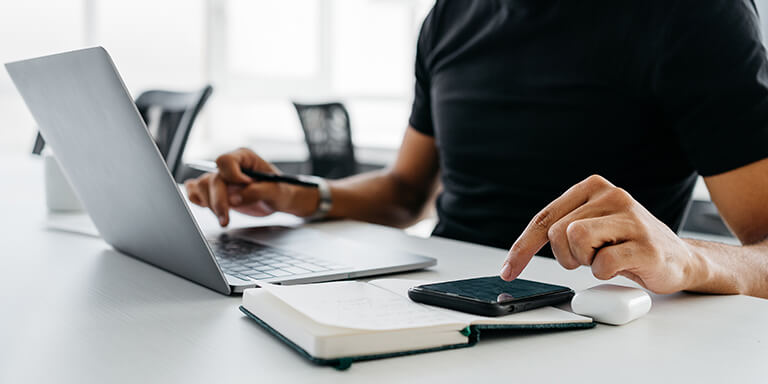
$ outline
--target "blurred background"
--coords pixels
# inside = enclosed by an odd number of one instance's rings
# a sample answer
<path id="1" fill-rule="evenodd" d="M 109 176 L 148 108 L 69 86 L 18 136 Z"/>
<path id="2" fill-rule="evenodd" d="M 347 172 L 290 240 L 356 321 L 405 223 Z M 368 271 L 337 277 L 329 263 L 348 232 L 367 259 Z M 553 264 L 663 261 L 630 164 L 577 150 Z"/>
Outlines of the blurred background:
<path id="1" fill-rule="evenodd" d="M 308 156 L 300 123 L 291 101 L 310 102 L 341 101 L 349 111 L 353 141 L 359 158 L 379 162 L 391 160 L 406 127 L 412 95 L 415 44 L 421 22 L 433 4 L 433 0 L 102 0 L 5 0 L 0 3 L 0 63 L 101 44 L 110 52 L 134 98 L 147 89 L 190 91 L 212 83 L 215 91 L 197 118 L 185 152 L 185 158 L 207 158 L 239 146 L 253 147 L 271 158 L 295 159 Z M 26 153 L 32 148 L 35 136 L 34 123 L 5 72 L 0 70 L 0 153 Z M 757 0 L 762 15 L 768 11 L 768 0 Z M 763 19 L 763 34 L 768 28 Z"/>
<path id="2" fill-rule="evenodd" d="M 197 119 L 186 149 L 185 158 L 208 158 L 240 146 L 252 147 L 274 159 L 299 159 L 308 156 L 301 125 L 291 101 L 312 103 L 330 101 L 342 101 L 350 114 L 353 141 L 359 158 L 376 162 L 390 162 L 406 128 L 412 99 L 415 45 L 420 25 L 435 0 L 127 0 L 5 0 L 0 3 L 0 63 L 95 45 L 104 46 L 111 54 L 133 97 L 148 89 L 191 91 L 211 83 L 215 90 Z M 29 153 L 35 137 L 34 122 L 5 72 L 0 72 L 0 153 Z"/>

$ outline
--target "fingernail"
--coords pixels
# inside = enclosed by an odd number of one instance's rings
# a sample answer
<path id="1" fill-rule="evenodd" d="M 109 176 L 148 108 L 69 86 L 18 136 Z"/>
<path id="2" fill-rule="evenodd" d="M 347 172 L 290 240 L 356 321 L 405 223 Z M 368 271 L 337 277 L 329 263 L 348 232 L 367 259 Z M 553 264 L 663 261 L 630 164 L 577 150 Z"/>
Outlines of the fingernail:
<path id="1" fill-rule="evenodd" d="M 505 262 L 499 273 L 500 277 L 504 278 L 508 275 L 510 270 L 510 266 L 509 263 Z"/>
<path id="2" fill-rule="evenodd" d="M 230 203 L 233 205 L 239 205 L 242 201 L 242 197 L 238 195 L 234 195 L 230 197 Z"/>
<path id="3" fill-rule="evenodd" d="M 225 226 L 226 224 L 226 218 L 223 216 L 219 216 L 219 222 L 221 226 Z"/>

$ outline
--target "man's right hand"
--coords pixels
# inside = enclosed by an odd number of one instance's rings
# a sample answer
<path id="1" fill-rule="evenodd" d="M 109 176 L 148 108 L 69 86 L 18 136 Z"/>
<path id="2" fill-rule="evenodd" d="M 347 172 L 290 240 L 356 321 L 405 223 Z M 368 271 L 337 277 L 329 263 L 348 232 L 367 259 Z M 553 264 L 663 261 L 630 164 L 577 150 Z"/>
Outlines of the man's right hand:
<path id="1" fill-rule="evenodd" d="M 265 216 L 277 211 L 287 212 L 299 216 L 311 216 L 317 208 L 319 201 L 318 189 L 282 183 L 256 181 L 241 172 L 241 168 L 267 173 L 278 174 L 282 173 L 276 167 L 261 158 L 249 149 L 241 148 L 218 157 L 216 161 L 218 168 L 217 172 L 205 174 L 196 179 L 186 181 L 185 185 L 190 201 L 203 207 L 209 207 L 218 218 L 221 226 L 229 225 L 229 208 L 243 213 L 255 216 Z"/>

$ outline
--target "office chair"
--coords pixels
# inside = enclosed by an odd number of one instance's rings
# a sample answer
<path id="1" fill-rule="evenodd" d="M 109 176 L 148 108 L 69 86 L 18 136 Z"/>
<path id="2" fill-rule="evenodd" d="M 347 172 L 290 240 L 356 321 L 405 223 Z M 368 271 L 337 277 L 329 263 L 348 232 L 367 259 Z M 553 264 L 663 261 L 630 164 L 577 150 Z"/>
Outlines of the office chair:
<path id="1" fill-rule="evenodd" d="M 142 93 L 136 100 L 136 106 L 147 124 L 149 130 L 152 135 L 172 174 L 178 180 L 182 166 L 182 157 L 190 132 L 198 114 L 205 104 L 213 90 L 212 86 L 208 85 L 197 91 L 189 92 L 175 92 L 160 90 L 152 90 Z"/>
<path id="2" fill-rule="evenodd" d="M 349 114 L 343 104 L 337 102 L 320 104 L 302 104 L 294 102 L 293 104 L 298 114 L 304 133 L 310 156 L 311 174 L 332 179 L 353 175 L 358 171 L 352 143 Z"/>
<path id="3" fill-rule="evenodd" d="M 711 201 L 697 200 L 692 200 L 689 209 L 685 218 L 681 225 L 681 229 L 686 231 L 702 233 L 728 237 L 735 237 L 720 216 L 716 207 Z"/>
<path id="4" fill-rule="evenodd" d="M 212 86 L 208 85 L 199 90 L 190 92 L 176 92 L 161 90 L 151 90 L 143 92 L 135 101 L 137 108 L 151 133 L 159 150 L 164 158 L 172 174 L 178 181 L 182 170 L 182 156 L 190 132 L 198 114 L 213 91 Z M 38 131 L 32 154 L 40 154 L 45 146 L 45 141 Z"/>

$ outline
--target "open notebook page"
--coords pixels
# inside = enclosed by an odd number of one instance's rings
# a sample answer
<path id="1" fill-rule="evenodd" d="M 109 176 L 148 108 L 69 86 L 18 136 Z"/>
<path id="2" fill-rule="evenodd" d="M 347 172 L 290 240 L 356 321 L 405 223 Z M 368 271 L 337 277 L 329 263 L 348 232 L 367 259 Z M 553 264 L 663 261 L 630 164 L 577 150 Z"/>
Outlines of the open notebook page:
<path id="1" fill-rule="evenodd" d="M 553 307 L 543 307 L 532 310 L 517 313 L 498 317 L 489 317 L 470 314 L 443 308 L 429 306 L 436 316 L 456 318 L 465 324 L 532 324 L 572 323 L 577 322 L 592 322 L 591 318 L 582 316 Z M 409 288 L 419 285 L 433 283 L 432 281 L 424 281 L 401 279 L 379 279 L 370 281 L 368 284 L 377 286 L 399 296 L 403 297 L 409 300 L 407 293 Z"/>
<path id="2" fill-rule="evenodd" d="M 456 329 L 460 329 L 467 325 L 463 314 L 451 311 L 445 311 L 413 302 L 406 297 L 367 283 L 351 281 L 335 282 L 305 285 L 281 286 L 264 283 L 260 284 L 262 288 L 292 307 L 319 323 L 336 327 L 366 330 L 387 330 L 455 325 Z"/>

